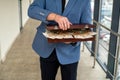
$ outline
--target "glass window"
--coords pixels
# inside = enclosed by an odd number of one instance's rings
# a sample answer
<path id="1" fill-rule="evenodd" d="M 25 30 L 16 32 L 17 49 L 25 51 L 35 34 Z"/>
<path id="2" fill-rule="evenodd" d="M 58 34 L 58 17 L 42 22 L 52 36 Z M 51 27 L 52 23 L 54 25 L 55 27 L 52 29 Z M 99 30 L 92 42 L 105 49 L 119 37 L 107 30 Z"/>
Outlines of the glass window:
<path id="1" fill-rule="evenodd" d="M 107 62 L 108 58 L 108 54 L 109 46 L 110 35 L 110 32 L 104 28 L 101 27 L 100 30 L 100 35 L 99 39 L 100 37 L 99 41 L 98 54 L 98 56 L 97 56 L 101 63 L 102 63 L 103 67 L 105 67 L 106 68 L 108 60 Z M 112 12 L 113 0 L 101 0 L 100 11 L 100 18 L 99 19 L 101 24 L 102 24 L 108 28 L 110 29 L 111 28 L 111 24 Z"/>
<path id="2" fill-rule="evenodd" d="M 100 13 L 100 22 L 108 28 L 112 27 L 111 26 L 111 22 L 112 10 L 113 4 L 113 0 L 101 0 L 101 4 Z"/>
<path id="3" fill-rule="evenodd" d="M 118 65 L 117 78 L 117 80 L 120 80 L 120 47 L 119 50 L 119 54 Z M 118 33 L 120 34 L 120 17 L 119 20 L 119 29 Z M 118 45 L 120 43 L 119 41 Z M 119 39 L 120 39 L 120 38 L 119 37 Z"/>
<path id="4" fill-rule="evenodd" d="M 120 56 L 119 56 L 119 61 L 118 62 L 117 80 L 120 80 Z M 119 50 L 120 51 L 120 50 Z M 120 53 L 120 52 L 119 52 Z"/>

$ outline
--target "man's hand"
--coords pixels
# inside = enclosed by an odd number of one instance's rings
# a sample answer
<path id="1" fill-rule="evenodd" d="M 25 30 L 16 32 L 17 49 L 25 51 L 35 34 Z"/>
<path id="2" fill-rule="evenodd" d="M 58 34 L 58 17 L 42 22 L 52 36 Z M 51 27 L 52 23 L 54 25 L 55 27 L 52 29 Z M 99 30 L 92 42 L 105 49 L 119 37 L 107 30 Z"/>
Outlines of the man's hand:
<path id="1" fill-rule="evenodd" d="M 60 29 L 65 30 L 66 30 L 70 28 L 70 24 L 71 26 L 72 24 L 68 19 L 68 18 L 63 16 L 57 15 L 56 15 L 54 20 L 58 23 Z"/>
<path id="2" fill-rule="evenodd" d="M 68 20 L 68 18 L 54 13 L 50 13 L 47 18 L 47 20 L 53 20 L 58 23 L 60 29 L 65 30 L 69 29 L 71 27 L 69 26 L 73 24 Z"/>

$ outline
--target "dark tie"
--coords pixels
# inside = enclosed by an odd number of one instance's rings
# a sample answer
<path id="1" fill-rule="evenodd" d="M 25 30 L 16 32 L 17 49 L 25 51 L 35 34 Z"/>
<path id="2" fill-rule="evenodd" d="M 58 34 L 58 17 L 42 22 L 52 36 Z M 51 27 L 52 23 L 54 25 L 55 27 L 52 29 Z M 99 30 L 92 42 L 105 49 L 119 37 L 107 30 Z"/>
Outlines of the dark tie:
<path id="1" fill-rule="evenodd" d="M 62 0 L 62 13 L 64 11 L 66 0 Z"/>

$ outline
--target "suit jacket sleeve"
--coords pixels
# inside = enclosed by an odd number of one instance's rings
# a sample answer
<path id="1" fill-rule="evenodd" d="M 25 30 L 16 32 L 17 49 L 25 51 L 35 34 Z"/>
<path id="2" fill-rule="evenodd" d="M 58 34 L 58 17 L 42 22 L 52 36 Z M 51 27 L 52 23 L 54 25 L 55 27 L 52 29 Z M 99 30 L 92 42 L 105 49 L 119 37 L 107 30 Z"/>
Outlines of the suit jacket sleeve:
<path id="1" fill-rule="evenodd" d="M 88 0 L 88 1 L 82 14 L 81 19 L 81 23 L 87 23 L 91 24 L 92 23 L 92 19 L 91 15 L 92 17 L 91 10 L 90 0 Z"/>
<path id="2" fill-rule="evenodd" d="M 48 23 L 48 21 L 46 19 L 49 13 L 50 15 L 51 11 L 45 9 L 45 4 L 46 6 L 45 0 L 34 0 L 33 2 L 29 7 L 28 12 L 28 16 L 34 19 L 36 19 L 46 23 Z"/>

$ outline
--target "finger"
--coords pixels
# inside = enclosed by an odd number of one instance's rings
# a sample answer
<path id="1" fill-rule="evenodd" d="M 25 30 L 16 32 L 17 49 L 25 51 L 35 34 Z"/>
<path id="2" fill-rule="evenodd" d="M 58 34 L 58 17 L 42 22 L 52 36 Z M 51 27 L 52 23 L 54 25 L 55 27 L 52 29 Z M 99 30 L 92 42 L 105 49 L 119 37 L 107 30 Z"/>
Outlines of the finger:
<path id="1" fill-rule="evenodd" d="M 64 20 L 64 25 L 66 31 L 69 27 L 68 23 L 68 19 L 66 17 Z"/>
<path id="2" fill-rule="evenodd" d="M 72 24 L 71 22 L 68 22 L 68 27 L 69 29 Z"/>
<path id="3" fill-rule="evenodd" d="M 69 25 L 68 24 L 65 20 L 64 24 L 65 30 L 67 30 Z"/>
<path id="4" fill-rule="evenodd" d="M 63 21 L 61 24 L 61 29 L 64 30 L 65 30 L 65 26 Z"/>
<path id="5" fill-rule="evenodd" d="M 65 20 L 63 23 L 64 26 L 64 30 L 67 30 L 67 26 Z"/>
<path id="6" fill-rule="evenodd" d="M 69 22 L 67 18 L 65 18 L 64 23 L 65 30 L 67 30 L 70 26 Z"/>
<path id="7" fill-rule="evenodd" d="M 64 25 L 66 31 L 68 28 L 68 23 L 66 19 L 65 18 Z"/>
<path id="8" fill-rule="evenodd" d="M 67 29 L 71 28 L 70 27 L 70 25 L 68 21 L 67 23 Z"/>
<path id="9" fill-rule="evenodd" d="M 59 21 L 58 25 L 60 29 L 62 29 L 62 25 Z"/>
<path id="10" fill-rule="evenodd" d="M 64 19 L 61 19 L 59 27 L 63 30 L 65 30 L 65 23 Z"/>
<path id="11" fill-rule="evenodd" d="M 73 23 L 69 22 L 69 21 L 70 20 L 66 19 L 67 30 L 68 29 L 69 29 L 71 24 Z"/>

